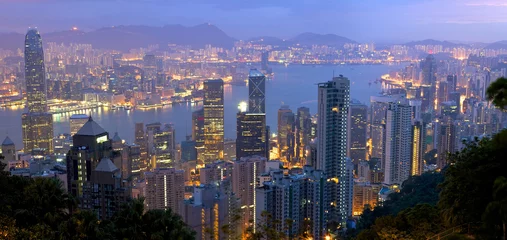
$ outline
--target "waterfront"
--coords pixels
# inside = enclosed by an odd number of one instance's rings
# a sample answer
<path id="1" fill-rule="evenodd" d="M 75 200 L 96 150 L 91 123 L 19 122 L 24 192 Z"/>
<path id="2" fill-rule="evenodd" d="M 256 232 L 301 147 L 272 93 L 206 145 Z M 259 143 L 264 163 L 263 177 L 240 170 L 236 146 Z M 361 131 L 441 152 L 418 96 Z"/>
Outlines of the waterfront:
<path id="1" fill-rule="evenodd" d="M 280 66 L 273 66 L 275 77 L 266 84 L 266 100 L 267 122 L 272 131 L 276 131 L 277 121 L 277 112 L 282 104 L 289 105 L 294 112 L 300 107 L 304 106 L 310 108 L 311 113 L 315 115 L 317 108 L 317 83 L 328 81 L 332 78 L 334 72 L 335 76 L 341 74 L 351 79 L 351 98 L 356 99 L 368 104 L 370 96 L 380 93 L 380 84 L 367 84 L 392 70 L 400 69 L 400 65 L 391 66 L 383 65 L 327 65 L 323 66 L 309 65 L 289 65 L 288 67 Z M 191 112 L 202 106 L 188 103 L 160 108 L 145 110 L 134 109 L 129 111 L 121 109 L 117 110 L 102 108 L 69 113 L 57 114 L 53 116 L 55 134 L 69 133 L 69 125 L 68 120 L 71 115 L 77 113 L 89 114 L 91 111 L 92 117 L 112 136 L 116 132 L 128 142 L 132 142 L 134 138 L 134 123 L 139 122 L 149 123 L 157 122 L 174 124 L 176 131 L 176 138 L 178 142 L 184 140 L 186 135 L 191 135 Z M 234 139 L 236 132 L 236 120 L 237 106 L 239 102 L 248 100 L 248 88 L 244 86 L 238 86 L 226 85 L 225 90 L 225 137 Z M 21 114 L 27 110 L 21 109 L 14 110 L 3 108 L 0 112 L 0 139 L 4 139 L 7 134 L 15 143 L 18 149 L 22 149 L 21 128 Z"/>

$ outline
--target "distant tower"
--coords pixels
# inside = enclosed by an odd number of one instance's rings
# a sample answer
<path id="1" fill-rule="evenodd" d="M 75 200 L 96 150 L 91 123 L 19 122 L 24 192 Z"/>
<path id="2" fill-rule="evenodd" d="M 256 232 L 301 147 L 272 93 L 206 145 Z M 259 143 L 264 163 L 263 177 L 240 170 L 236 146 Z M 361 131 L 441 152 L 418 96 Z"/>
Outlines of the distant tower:
<path id="1" fill-rule="evenodd" d="M 204 115 L 204 160 L 206 164 L 214 161 L 223 159 L 224 143 L 224 97 L 223 80 L 220 79 L 216 80 L 208 80 L 204 82 L 204 99 L 203 103 Z"/>
<path id="2" fill-rule="evenodd" d="M 195 146 L 197 154 L 197 159 L 201 161 L 204 161 L 204 109 L 202 108 L 198 110 L 197 110 L 192 113 L 192 139 L 195 143 Z"/>
<path id="3" fill-rule="evenodd" d="M 295 157 L 301 162 L 303 166 L 307 164 L 306 161 L 308 156 L 307 151 L 309 148 L 310 143 L 311 127 L 312 124 L 311 119 L 310 109 L 306 107 L 301 107 L 297 109 L 297 114 L 295 126 L 295 138 L 296 150 Z"/>
<path id="4" fill-rule="evenodd" d="M 254 113 L 244 112 L 241 108 L 237 115 L 237 126 L 236 149 L 236 157 L 238 160 L 243 157 L 255 156 L 259 156 L 269 158 L 266 154 L 267 153 L 266 149 L 268 146 L 266 133 L 266 118 L 264 113 Z"/>
<path id="5" fill-rule="evenodd" d="M 47 94 L 44 64 L 44 56 L 41 37 L 37 30 L 32 29 L 27 32 L 25 39 L 25 72 L 27 101 L 28 113 L 22 114 L 22 130 L 24 149 L 25 152 L 30 153 L 35 149 L 44 151 L 50 155 L 53 151 L 53 120 L 51 114 L 47 113 Z"/>
<path id="6" fill-rule="evenodd" d="M 423 101 L 422 107 L 422 111 L 427 112 L 434 111 L 435 105 L 434 103 L 436 92 L 437 66 L 436 60 L 432 54 L 431 54 L 426 57 L 426 60 L 421 63 L 422 71 L 422 80 L 421 85 L 425 86 L 429 86 L 428 96 L 422 96 L 427 101 Z"/>
<path id="7" fill-rule="evenodd" d="M 248 85 L 249 89 L 249 98 L 248 109 L 250 113 L 265 113 L 265 83 L 266 77 L 260 72 L 256 69 L 251 69 L 249 75 Z"/>
<path id="8" fill-rule="evenodd" d="M 350 100 L 350 83 L 349 79 L 340 75 L 327 82 L 318 84 L 318 113 L 317 128 L 318 134 L 316 169 L 323 170 L 328 179 L 329 184 L 328 191 L 331 202 L 327 205 L 330 206 L 329 219 L 340 224 L 344 224 L 348 216 L 352 215 L 352 183 L 350 177 L 350 159 L 346 158 L 347 148 L 347 124 Z"/>
<path id="9" fill-rule="evenodd" d="M 295 115 L 290 108 L 286 104 L 279 109 L 278 114 L 278 140 L 279 156 L 282 161 L 291 162 L 295 155 L 295 137 L 294 133 L 295 121 Z"/>

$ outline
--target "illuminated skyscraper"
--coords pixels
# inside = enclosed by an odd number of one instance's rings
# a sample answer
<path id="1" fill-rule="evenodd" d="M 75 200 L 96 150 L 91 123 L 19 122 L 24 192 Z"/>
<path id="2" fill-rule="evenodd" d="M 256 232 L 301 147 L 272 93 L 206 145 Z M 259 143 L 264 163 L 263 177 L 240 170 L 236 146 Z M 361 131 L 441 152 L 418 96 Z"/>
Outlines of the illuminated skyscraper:
<path id="1" fill-rule="evenodd" d="M 249 90 L 249 98 L 248 109 L 250 113 L 265 113 L 265 83 L 266 77 L 260 72 L 256 69 L 251 69 L 249 75 L 249 80 L 248 84 Z"/>
<path id="2" fill-rule="evenodd" d="M 208 80 L 204 82 L 204 99 L 203 103 L 204 115 L 204 158 L 205 164 L 216 160 L 223 159 L 224 141 L 224 97 L 223 80 L 220 79 L 216 80 Z"/>
<path id="3" fill-rule="evenodd" d="M 26 82 L 27 104 L 29 113 L 43 113 L 47 112 L 47 94 L 44 61 L 44 56 L 41 36 L 36 29 L 30 29 L 27 33 L 25 39 L 25 78 Z"/>
<path id="4" fill-rule="evenodd" d="M 367 106 L 356 101 L 353 101 L 350 106 L 349 117 L 349 128 L 348 126 L 349 134 L 348 132 L 349 139 L 347 142 L 349 145 L 347 149 L 348 151 L 348 155 L 353 163 L 356 164 L 361 160 L 366 160 L 366 145 L 367 137 L 366 139 L 367 121 L 367 116 L 368 108 Z"/>
<path id="5" fill-rule="evenodd" d="M 205 160 L 204 159 L 204 109 L 200 108 L 202 109 L 197 110 L 192 113 L 192 139 L 195 143 L 195 146 L 197 154 L 197 159 L 201 161 Z"/>
<path id="6" fill-rule="evenodd" d="M 255 155 L 268 158 L 267 144 L 266 137 L 266 117 L 264 113 L 254 113 L 244 112 L 241 108 L 237 115 L 237 127 L 236 150 L 236 158 L 239 159 L 243 157 L 254 156 Z"/>
<path id="7" fill-rule="evenodd" d="M 52 115 L 47 112 L 47 94 L 44 63 L 44 56 L 42 44 L 42 40 L 38 31 L 34 29 L 30 29 L 27 33 L 25 39 L 25 73 L 28 113 L 22 114 L 22 135 L 25 152 L 29 153 L 36 149 L 42 149 L 49 153 L 53 153 L 53 122 Z"/>
<path id="8" fill-rule="evenodd" d="M 347 151 L 347 124 L 350 100 L 350 83 L 349 79 L 341 75 L 325 83 L 318 84 L 318 104 L 317 137 L 318 135 L 316 169 L 323 170 L 328 179 L 329 185 L 328 189 L 330 204 L 330 214 L 329 219 L 338 223 L 344 223 L 347 217 L 352 214 L 352 181 L 349 166 L 351 161 L 346 157 Z"/>
<path id="9" fill-rule="evenodd" d="M 280 160 L 288 162 L 292 161 L 295 155 L 295 137 L 294 133 L 295 121 L 295 115 L 292 111 L 288 106 L 284 105 L 279 109 L 278 114 L 278 142 L 279 154 Z"/>
<path id="10" fill-rule="evenodd" d="M 427 56 L 425 61 L 421 62 L 422 72 L 422 80 L 421 85 L 427 86 L 431 86 L 430 87 L 428 96 L 424 96 L 429 99 L 428 106 L 423 100 L 422 111 L 426 112 L 435 110 L 435 100 L 436 91 L 437 69 L 437 64 L 435 59 L 433 55 L 431 54 Z"/>
<path id="11" fill-rule="evenodd" d="M 184 175 L 184 170 L 177 170 L 173 168 L 163 168 L 161 169 L 156 169 L 153 171 L 145 173 L 146 185 L 146 197 L 145 204 L 148 210 L 157 209 L 165 209 L 169 208 L 176 213 L 180 213 L 180 207 L 184 199 L 185 188 Z"/>
<path id="12" fill-rule="evenodd" d="M 140 153 L 140 157 L 141 161 L 147 164 L 148 158 L 148 153 L 146 137 L 144 127 L 144 123 L 140 122 L 141 123 L 135 123 L 135 138 L 134 143 L 139 146 Z"/>

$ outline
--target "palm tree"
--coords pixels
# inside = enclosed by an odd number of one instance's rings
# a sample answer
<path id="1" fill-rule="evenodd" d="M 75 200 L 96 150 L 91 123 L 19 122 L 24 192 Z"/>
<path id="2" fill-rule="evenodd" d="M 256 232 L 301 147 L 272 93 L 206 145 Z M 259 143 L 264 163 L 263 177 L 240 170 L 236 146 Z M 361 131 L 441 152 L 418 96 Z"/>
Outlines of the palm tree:
<path id="1" fill-rule="evenodd" d="M 491 83 L 486 92 L 488 100 L 492 101 L 494 105 L 504 110 L 506 109 L 507 105 L 507 78 L 501 77 L 502 78 L 498 78 L 495 82 Z"/>

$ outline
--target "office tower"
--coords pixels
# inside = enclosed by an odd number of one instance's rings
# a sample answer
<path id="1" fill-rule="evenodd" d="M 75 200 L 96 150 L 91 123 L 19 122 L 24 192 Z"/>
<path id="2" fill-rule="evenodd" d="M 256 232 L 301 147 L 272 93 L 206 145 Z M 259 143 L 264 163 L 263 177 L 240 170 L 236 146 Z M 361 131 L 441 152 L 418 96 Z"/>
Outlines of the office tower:
<path id="1" fill-rule="evenodd" d="M 28 113 L 44 113 L 48 111 L 47 104 L 47 94 L 45 74 L 44 57 L 42 39 L 37 29 L 30 29 L 27 33 L 25 39 L 25 52 L 24 56 L 25 60 L 25 77 L 26 83 L 27 103 Z"/>
<path id="2" fill-rule="evenodd" d="M 449 75 L 447 76 L 448 90 L 450 92 L 455 92 L 457 89 L 457 75 Z"/>
<path id="3" fill-rule="evenodd" d="M 318 136 L 316 169 L 323 170 L 328 179 L 329 185 L 328 190 L 330 203 L 329 216 L 329 220 L 343 224 L 347 217 L 351 215 L 352 207 L 349 201 L 353 192 L 349 191 L 352 183 L 348 181 L 349 179 L 347 166 L 350 159 L 346 158 L 347 149 L 347 126 L 350 98 L 350 83 L 349 79 L 341 75 L 325 83 L 318 84 L 318 105 L 317 136 Z"/>
<path id="4" fill-rule="evenodd" d="M 146 197 L 145 204 L 148 210 L 157 209 L 164 209 L 171 208 L 173 212 L 178 213 L 180 212 L 180 206 L 184 199 L 184 170 L 177 170 L 173 168 L 163 168 L 161 169 L 157 169 L 145 173 L 146 189 Z"/>
<path id="5" fill-rule="evenodd" d="M 410 176 L 420 175 L 423 173 L 424 167 L 423 158 L 425 142 L 424 141 L 425 136 L 424 125 L 421 120 L 414 120 L 411 127 L 411 135 L 412 139 L 411 144 L 411 155 L 410 172 Z"/>
<path id="6" fill-rule="evenodd" d="M 265 113 L 265 85 L 266 77 L 260 72 L 256 69 L 251 69 L 249 73 L 248 82 L 249 92 L 248 113 Z"/>
<path id="7" fill-rule="evenodd" d="M 372 209 L 377 205 L 378 199 L 378 194 L 381 188 L 381 184 L 372 184 L 369 182 L 355 182 L 353 188 L 353 216 L 360 216 L 363 212 L 366 206 Z"/>
<path id="8" fill-rule="evenodd" d="M 278 112 L 278 136 L 277 134 L 279 157 L 281 161 L 288 162 L 292 162 L 294 155 L 295 139 L 294 130 L 295 120 L 295 116 L 291 109 L 287 105 L 283 105 Z"/>
<path id="9" fill-rule="evenodd" d="M 349 139 L 347 141 L 348 145 L 347 149 L 348 151 L 347 155 L 351 158 L 352 163 L 357 164 L 361 160 L 365 160 L 367 151 L 366 147 L 367 139 L 366 135 L 367 125 L 367 114 L 368 108 L 367 106 L 356 101 L 352 101 L 350 105 L 349 118 L 348 122 L 349 124 L 348 131 L 349 129 L 348 135 Z"/>
<path id="10" fill-rule="evenodd" d="M 433 55 L 429 54 L 426 58 L 425 61 L 421 62 L 422 74 L 422 80 L 421 85 L 428 86 L 430 86 L 428 98 L 430 101 L 429 100 L 429 105 L 427 107 L 423 102 L 423 111 L 428 112 L 428 111 L 432 111 L 435 109 L 434 100 L 436 92 L 437 67 L 437 64 L 435 59 Z"/>
<path id="11" fill-rule="evenodd" d="M 324 239 L 326 232 L 326 212 L 328 207 L 325 203 L 329 202 L 326 190 L 326 177 L 323 171 L 315 170 L 309 166 L 304 166 L 302 174 L 297 174 L 285 176 L 282 171 L 272 172 L 270 181 L 263 182 L 263 185 L 256 189 L 256 221 L 263 221 L 262 212 L 268 212 L 271 216 L 273 221 L 280 222 L 274 227 L 276 231 L 283 232 L 289 237 L 293 237 L 302 232 L 306 232 L 314 239 Z"/>
<path id="12" fill-rule="evenodd" d="M 256 156 L 252 157 L 247 157 L 239 159 L 233 163 L 232 182 L 232 191 L 237 194 L 237 196 L 240 200 L 240 207 L 242 210 L 242 221 L 241 226 L 244 227 L 251 225 L 250 221 L 253 220 L 253 226 L 256 225 L 255 217 L 256 209 L 255 211 L 256 205 L 255 201 L 256 199 L 256 193 L 255 189 L 258 185 L 257 178 L 264 172 L 266 164 L 266 158 Z"/>
<path id="13" fill-rule="evenodd" d="M 157 84 L 157 61 L 154 55 L 152 54 L 148 54 L 143 57 L 143 69 L 144 73 L 142 81 L 142 90 L 148 92 L 155 92 Z"/>
<path id="14" fill-rule="evenodd" d="M 408 104 L 403 101 L 391 102 L 387 111 L 386 118 L 385 132 L 383 148 L 384 148 L 384 152 L 382 160 L 382 167 L 384 170 L 385 176 L 384 183 L 391 185 L 401 185 L 410 176 L 411 156 L 411 144 L 412 139 L 411 132 L 412 126 L 411 122 L 412 108 Z"/>
<path id="15" fill-rule="evenodd" d="M 444 117 L 442 118 L 446 118 L 448 117 L 452 119 L 452 120 L 456 120 L 459 115 L 459 112 L 457 104 L 453 101 L 448 101 L 446 102 L 442 102 L 440 105 L 440 109 L 441 111 L 440 116 Z"/>
<path id="16" fill-rule="evenodd" d="M 112 147 L 114 151 L 122 151 L 124 147 L 123 141 L 119 135 L 116 131 L 112 139 L 111 140 Z"/>
<path id="17" fill-rule="evenodd" d="M 2 163 L 6 164 L 5 168 L 0 170 L 1 171 L 3 170 L 8 171 L 9 162 L 17 160 L 16 159 L 16 151 L 14 142 L 7 136 L 4 140 L 1 145 L 1 154 L 4 158 L 0 160 Z"/>
<path id="18" fill-rule="evenodd" d="M 261 57 L 261 70 L 266 71 L 269 69 L 269 52 L 265 51 L 266 52 L 262 52 Z"/>
<path id="19" fill-rule="evenodd" d="M 165 124 L 163 129 L 155 130 L 153 134 L 153 141 L 155 157 L 156 160 L 155 163 L 156 168 L 165 168 L 174 167 L 175 161 L 175 149 L 176 145 L 175 136 L 175 132 L 174 127 L 170 124 Z"/>
<path id="20" fill-rule="evenodd" d="M 70 130 L 70 134 L 71 136 L 75 135 L 88 120 L 89 118 L 89 116 L 85 114 L 74 114 L 69 118 Z"/>
<path id="21" fill-rule="evenodd" d="M 49 154 L 53 153 L 53 122 L 52 115 L 48 113 L 47 100 L 47 94 L 45 74 L 44 59 L 42 40 L 38 31 L 34 29 L 30 29 L 27 33 L 25 39 L 25 75 L 28 113 L 22 114 L 22 135 L 25 152 L 30 153 L 35 149 L 40 150 Z"/>
<path id="22" fill-rule="evenodd" d="M 196 232 L 196 239 L 210 240 L 215 239 L 233 239 L 234 235 L 239 235 L 239 228 L 238 224 L 234 222 L 234 215 L 238 214 L 237 207 L 238 201 L 232 193 L 223 187 L 223 185 L 218 186 L 209 184 L 205 185 L 201 184 L 200 186 L 194 187 L 194 192 L 192 198 L 184 201 L 180 214 L 184 222 L 192 229 Z"/>
<path id="23" fill-rule="evenodd" d="M 268 147 L 268 143 L 266 140 L 266 117 L 264 113 L 241 112 L 246 109 L 241 109 L 237 114 L 237 126 L 236 149 L 236 159 L 239 159 L 243 157 L 256 156 L 268 158 L 266 155 L 266 148 Z"/>
<path id="24" fill-rule="evenodd" d="M 195 143 L 197 154 L 197 159 L 201 161 L 204 161 L 204 109 L 202 108 L 198 110 L 197 110 L 192 113 L 192 139 Z"/>
<path id="25" fill-rule="evenodd" d="M 433 98 L 434 94 L 431 93 L 432 89 L 431 86 L 421 85 L 420 88 L 420 95 L 419 97 L 421 101 L 421 108 L 423 112 L 427 112 L 431 109 L 432 105 Z"/>
<path id="26" fill-rule="evenodd" d="M 440 106 L 441 103 L 448 101 L 449 90 L 449 86 L 447 81 L 440 81 L 438 85 L 437 98 L 437 106 Z"/>
<path id="27" fill-rule="evenodd" d="M 219 79 L 217 80 L 206 80 L 204 83 L 204 98 L 203 102 L 204 116 L 204 161 L 207 163 L 217 160 L 223 159 L 224 141 L 224 100 L 223 81 Z"/>
<path id="28" fill-rule="evenodd" d="M 456 146 L 456 132 L 455 127 L 453 122 L 451 118 L 447 118 L 438 123 L 437 137 L 438 145 L 437 151 L 438 149 L 437 156 L 438 156 L 437 161 L 437 167 L 442 170 L 447 164 L 448 154 L 455 152 Z"/>
<path id="29" fill-rule="evenodd" d="M 144 128 L 144 123 L 140 122 L 139 123 L 135 123 L 135 138 L 134 143 L 139 146 L 140 150 L 140 157 L 141 161 L 146 162 L 144 163 L 148 162 L 148 152 L 147 145 L 146 136 Z"/>
<path id="30" fill-rule="evenodd" d="M 295 155 L 296 159 L 298 159 L 302 166 L 306 165 L 308 155 L 307 153 L 311 139 L 311 126 L 312 128 L 311 116 L 309 108 L 305 107 L 301 107 L 297 109 L 297 114 L 295 128 Z"/>
<path id="31" fill-rule="evenodd" d="M 97 214 L 97 217 L 102 220 L 108 219 L 121 209 L 122 205 L 126 203 L 130 197 L 129 187 L 124 185 L 124 183 L 120 169 L 114 165 L 114 163 L 108 158 L 102 158 L 100 161 L 92 172 L 90 181 L 85 182 L 83 188 L 83 196 L 80 203 L 82 209 L 87 209 L 92 211 Z"/>
<path id="32" fill-rule="evenodd" d="M 67 155 L 67 176 L 69 193 L 78 199 L 82 198 L 83 194 L 83 188 L 87 182 L 92 181 L 92 173 L 103 158 L 110 158 L 112 151 L 111 141 L 109 139 L 109 134 L 89 116 L 88 122 L 84 124 L 82 128 L 73 136 L 73 145 L 70 151 Z M 79 207 L 86 207 L 82 203 Z"/>
<path id="33" fill-rule="evenodd" d="M 130 179 L 130 182 L 134 183 L 139 179 L 144 179 L 144 174 L 147 170 L 147 163 L 141 159 L 141 149 L 139 145 L 135 144 L 126 144 L 123 151 L 126 156 L 123 158 L 127 160 L 122 163 L 127 166 L 122 167 L 125 171 L 124 177 Z"/>

